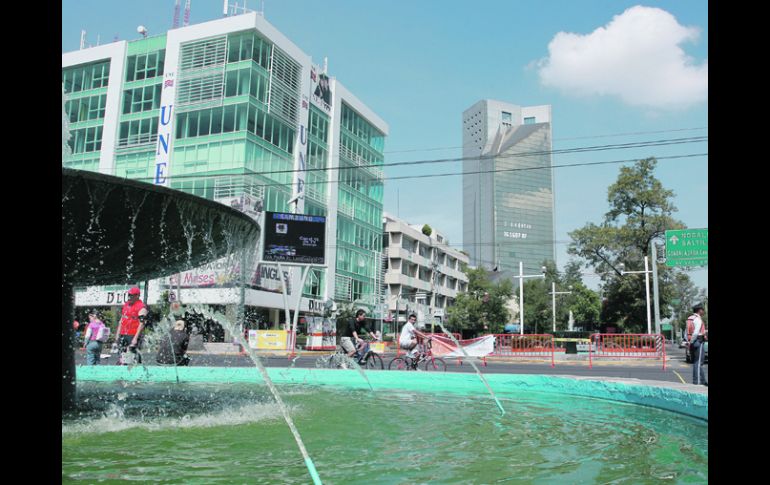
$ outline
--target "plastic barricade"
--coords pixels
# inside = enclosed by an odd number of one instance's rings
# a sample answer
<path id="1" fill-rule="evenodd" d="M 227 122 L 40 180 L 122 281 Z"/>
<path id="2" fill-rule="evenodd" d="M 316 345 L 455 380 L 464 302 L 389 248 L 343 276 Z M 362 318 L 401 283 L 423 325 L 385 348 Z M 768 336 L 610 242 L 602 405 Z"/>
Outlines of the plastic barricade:
<path id="1" fill-rule="evenodd" d="M 425 339 L 430 337 L 437 336 L 446 337 L 446 335 L 442 333 L 421 333 L 416 334 L 417 344 L 419 345 L 423 345 Z M 395 347 L 397 352 L 396 357 L 400 356 L 407 352 L 401 348 L 398 341 L 398 335 L 396 339 L 393 343 Z M 459 342 L 461 339 L 461 334 L 457 333 L 451 333 L 452 336 Z"/>
<path id="2" fill-rule="evenodd" d="M 663 370 L 666 370 L 665 337 L 661 334 L 592 334 L 589 355 L 589 367 L 592 367 L 593 359 L 598 358 L 629 359 L 649 359 L 662 360 Z"/>
<path id="3" fill-rule="evenodd" d="M 495 334 L 495 350 L 492 355 L 496 356 L 513 357 L 550 359 L 552 367 L 555 367 L 554 348 L 554 339 L 552 334 Z"/>

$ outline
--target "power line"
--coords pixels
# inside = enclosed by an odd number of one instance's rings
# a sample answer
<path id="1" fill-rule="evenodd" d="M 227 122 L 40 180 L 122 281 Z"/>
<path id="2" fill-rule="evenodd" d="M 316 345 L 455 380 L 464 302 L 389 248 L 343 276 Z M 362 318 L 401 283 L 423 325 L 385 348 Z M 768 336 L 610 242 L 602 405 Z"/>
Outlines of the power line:
<path id="1" fill-rule="evenodd" d="M 656 140 L 619 144 L 601 145 L 555 150 L 546 150 L 505 154 L 494 154 L 469 157 L 462 157 L 394 162 L 390 163 L 348 166 L 309 168 L 304 170 L 292 169 L 269 171 L 250 174 L 245 172 L 241 174 L 217 174 L 199 175 L 195 174 L 168 176 L 168 180 L 177 180 L 189 178 L 216 177 L 225 177 L 237 175 L 268 175 L 303 173 L 324 172 L 335 170 L 353 170 L 370 168 L 379 169 L 390 167 L 408 165 L 413 166 L 440 163 L 448 163 L 468 161 L 496 160 L 523 157 L 550 155 L 561 155 L 565 154 L 652 147 L 707 142 L 708 136 Z M 152 180 L 152 177 L 141 177 L 134 180 Z M 549 167 L 537 167 L 541 168 L 551 168 Z"/>
<path id="2" fill-rule="evenodd" d="M 697 127 L 693 128 L 686 128 L 666 130 L 630 132 L 610 134 L 596 135 L 592 135 L 577 137 L 560 138 L 552 140 L 554 142 L 568 141 L 586 139 L 605 138 L 652 134 L 669 133 L 687 131 L 695 131 L 707 129 L 709 127 Z M 462 146 L 452 146 L 448 147 L 437 147 L 410 149 L 389 151 L 382 152 L 386 154 L 397 153 L 407 153 L 429 151 L 435 151 L 465 148 Z M 491 146 L 496 142 L 492 141 L 482 146 L 485 148 Z"/>
<path id="3" fill-rule="evenodd" d="M 572 164 L 554 165 L 539 167 L 511 168 L 491 170 L 486 170 L 466 172 L 456 172 L 436 174 L 412 175 L 392 177 L 384 177 L 382 181 L 391 180 L 419 179 L 481 174 L 549 169 L 615 164 L 635 162 L 641 158 L 635 158 L 629 159 L 594 162 L 587 162 Z M 242 184 L 233 184 L 226 186 L 231 189 L 244 188 L 267 187 L 289 187 L 293 185 L 293 182 L 284 183 L 276 182 L 275 183 L 257 184 L 244 183 Z M 708 156 L 708 152 L 682 155 L 655 157 L 658 160 L 664 160 Z M 343 181 L 338 180 L 319 181 L 313 182 L 309 181 L 305 181 L 305 185 L 329 185 L 335 183 L 345 185 Z M 216 176 L 224 176 L 235 177 L 256 175 L 260 174 L 225 174 Z M 195 177 L 190 177 L 198 180 L 212 177 L 209 175 L 200 175 Z"/>

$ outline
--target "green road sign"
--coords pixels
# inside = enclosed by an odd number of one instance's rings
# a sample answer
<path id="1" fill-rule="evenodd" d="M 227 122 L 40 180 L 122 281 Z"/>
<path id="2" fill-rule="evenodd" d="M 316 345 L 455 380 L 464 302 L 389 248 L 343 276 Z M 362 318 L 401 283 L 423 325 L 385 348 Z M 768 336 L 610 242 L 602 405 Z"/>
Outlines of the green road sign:
<path id="1" fill-rule="evenodd" d="M 704 229 L 695 229 L 669 230 L 665 232 L 666 244 L 666 265 L 670 267 L 679 266 L 706 266 L 708 263 L 708 228 Z"/>

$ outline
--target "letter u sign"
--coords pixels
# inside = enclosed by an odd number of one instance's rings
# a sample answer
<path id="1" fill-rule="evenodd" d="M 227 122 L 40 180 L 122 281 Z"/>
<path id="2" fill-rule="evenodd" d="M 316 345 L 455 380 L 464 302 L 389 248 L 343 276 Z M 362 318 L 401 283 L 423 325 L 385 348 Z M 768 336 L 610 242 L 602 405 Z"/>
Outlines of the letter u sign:
<path id="1" fill-rule="evenodd" d="M 161 125 L 167 125 L 170 123 L 171 119 L 171 114 L 173 105 L 169 105 L 167 106 L 162 106 L 161 109 L 161 115 L 160 119 Z M 165 116 L 166 110 L 166 108 L 168 108 L 168 117 L 167 120 Z"/>

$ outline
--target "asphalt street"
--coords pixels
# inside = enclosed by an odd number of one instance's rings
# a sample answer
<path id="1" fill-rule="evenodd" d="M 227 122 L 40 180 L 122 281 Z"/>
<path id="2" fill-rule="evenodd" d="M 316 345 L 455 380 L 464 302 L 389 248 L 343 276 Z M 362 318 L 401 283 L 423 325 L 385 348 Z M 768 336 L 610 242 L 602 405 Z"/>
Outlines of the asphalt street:
<path id="1" fill-rule="evenodd" d="M 666 350 L 667 357 L 665 371 L 660 360 L 644 360 L 626 359 L 620 360 L 594 359 L 592 368 L 584 355 L 559 355 L 552 368 L 549 361 L 530 358 L 488 358 L 486 367 L 479 360 L 475 363 L 483 373 L 502 373 L 552 375 L 566 375 L 570 376 L 623 378 L 691 384 L 692 376 L 692 365 L 685 363 L 684 350 L 674 345 L 667 345 Z M 248 356 L 234 353 L 220 354 L 201 352 L 189 352 L 191 366 L 223 367 L 247 367 L 255 365 Z M 267 367 L 285 368 L 292 366 L 298 368 L 314 368 L 319 366 L 319 360 L 330 352 L 301 352 L 292 359 L 284 355 L 262 355 L 262 363 Z M 460 365 L 457 359 L 447 358 L 447 372 L 475 372 L 472 366 L 467 362 Z M 101 365 L 115 365 L 118 357 L 114 354 L 101 360 Z M 156 356 L 150 352 L 143 355 L 145 365 L 154 365 Z M 79 350 L 76 355 L 76 364 L 85 364 L 85 351 Z M 382 355 L 386 370 L 390 360 L 395 357 L 395 353 L 387 353 Z M 706 373 L 709 365 L 705 365 Z"/>

